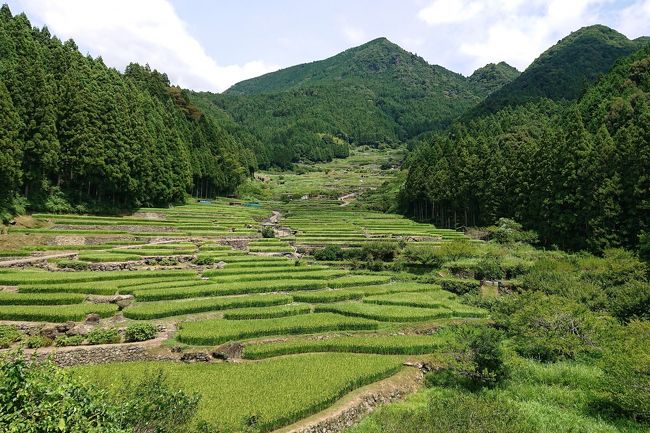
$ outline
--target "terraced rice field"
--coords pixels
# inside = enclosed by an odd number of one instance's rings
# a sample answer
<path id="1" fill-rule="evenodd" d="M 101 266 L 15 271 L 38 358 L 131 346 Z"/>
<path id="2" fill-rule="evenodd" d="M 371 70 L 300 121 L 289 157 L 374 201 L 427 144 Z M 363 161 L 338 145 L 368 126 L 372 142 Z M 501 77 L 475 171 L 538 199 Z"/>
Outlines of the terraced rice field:
<path id="1" fill-rule="evenodd" d="M 337 197 L 374 188 L 389 177 L 378 167 L 393 160 L 400 152 L 377 153 L 367 149 L 355 153 L 356 169 L 334 161 L 325 172 L 319 166 L 305 174 L 268 174 L 267 187 L 282 201 L 250 202 L 225 198 L 166 209 L 142 209 L 128 216 L 105 216 L 34 214 L 0 238 L 0 322 L 82 322 L 92 313 L 100 323 L 95 327 L 122 328 L 134 323 L 150 322 L 167 330 L 170 338 L 155 350 L 170 352 L 171 346 L 185 352 L 220 350 L 224 347 L 241 347 L 236 363 L 183 364 L 178 362 L 130 363 L 77 367 L 80 375 L 110 389 L 125 376 L 137 379 L 150 369 L 161 369 L 182 386 L 203 396 L 199 416 L 223 429 L 242 430 L 244 420 L 255 417 L 259 432 L 279 428 L 325 408 L 349 391 L 400 371 L 405 357 L 424 356 L 443 350 L 448 338 L 436 330 L 458 320 L 479 320 L 486 316 L 483 310 L 462 304 L 456 295 L 399 273 L 359 271 L 342 263 L 315 262 L 307 252 L 331 244 L 347 249 L 382 241 L 436 245 L 464 237 L 456 231 L 441 230 L 396 216 L 344 206 Z M 278 237 L 262 238 L 262 226 L 272 224 Z M 281 212 L 278 224 L 270 219 L 273 210 Z M 1 267 L 23 260 L 21 267 Z M 422 336 L 415 329 L 431 333 Z M 288 195 L 298 199 L 287 202 Z"/>

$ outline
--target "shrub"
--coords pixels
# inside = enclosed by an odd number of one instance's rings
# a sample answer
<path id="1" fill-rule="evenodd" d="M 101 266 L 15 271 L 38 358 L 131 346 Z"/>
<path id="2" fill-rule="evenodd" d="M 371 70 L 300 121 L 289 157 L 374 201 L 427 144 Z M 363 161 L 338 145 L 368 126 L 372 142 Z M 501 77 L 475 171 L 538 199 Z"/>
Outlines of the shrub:
<path id="1" fill-rule="evenodd" d="M 323 261 L 336 261 L 344 259 L 344 252 L 339 245 L 329 245 L 321 249 L 314 251 L 313 255 L 316 260 Z"/>
<path id="2" fill-rule="evenodd" d="M 275 232 L 273 227 L 271 226 L 263 226 L 261 229 L 261 234 L 263 238 L 274 238 L 275 236 Z"/>
<path id="3" fill-rule="evenodd" d="M 118 343 L 122 340 L 116 328 L 95 328 L 88 333 L 87 338 L 89 343 L 93 345 L 100 344 L 109 344 Z"/>
<path id="4" fill-rule="evenodd" d="M 626 326 L 617 327 L 612 343 L 607 349 L 602 363 L 604 371 L 603 386 L 604 391 L 608 394 L 610 401 L 618 411 L 633 418 L 646 420 L 650 419 L 650 372 L 650 321 L 634 321 Z"/>
<path id="5" fill-rule="evenodd" d="M 86 270 L 89 268 L 89 263 L 84 261 L 74 260 L 61 260 L 57 262 L 57 267 L 62 268 L 68 269 L 72 269 L 77 271 L 81 271 Z"/>
<path id="6" fill-rule="evenodd" d="M 97 388 L 87 385 L 76 379 L 70 371 L 56 367 L 51 361 L 39 362 L 35 360 L 29 361 L 20 354 L 0 359 L 0 412 L 2 416 L 3 431 L 12 432 L 89 432 L 126 433 L 132 429 L 123 429 L 118 419 L 116 408 L 109 403 L 106 395 L 96 391 Z"/>
<path id="7" fill-rule="evenodd" d="M 393 242 L 375 242 L 367 242 L 361 249 L 360 254 L 362 259 L 369 261 L 392 261 L 399 251 L 399 247 L 397 243 Z"/>
<path id="8" fill-rule="evenodd" d="M 480 288 L 480 282 L 475 280 L 471 280 L 452 278 L 434 278 L 433 282 L 440 285 L 442 289 L 459 295 L 463 295 L 473 293 L 477 293 Z"/>
<path id="9" fill-rule="evenodd" d="M 8 348 L 11 344 L 20 340 L 22 335 L 15 326 L 9 325 L 0 325 L 0 349 Z"/>
<path id="10" fill-rule="evenodd" d="M 504 357 L 501 347 L 501 343 L 503 339 L 503 332 L 491 327 L 464 325 L 453 329 L 456 340 L 452 349 L 454 353 L 448 366 L 448 370 L 462 382 L 473 388 L 495 385 L 508 376 L 508 370 L 504 362 Z"/>
<path id="11" fill-rule="evenodd" d="M 58 336 L 54 341 L 55 346 L 59 347 L 70 346 L 77 346 L 82 344 L 85 338 L 81 335 L 67 336 Z"/>
<path id="12" fill-rule="evenodd" d="M 505 278 L 505 272 L 498 258 L 492 257 L 486 257 L 479 261 L 476 267 L 475 271 L 476 271 L 475 275 L 476 279 L 481 280 L 499 280 Z"/>
<path id="13" fill-rule="evenodd" d="M 148 374 L 136 383 L 125 382 L 122 390 L 119 394 L 125 396 L 125 400 L 121 401 L 122 424 L 133 427 L 133 432 L 175 433 L 181 431 L 187 431 L 184 427 L 190 423 L 197 411 L 200 398 L 198 394 L 188 394 L 183 391 L 172 388 L 167 382 L 163 371 L 152 374 Z"/>
<path id="14" fill-rule="evenodd" d="M 49 338 L 42 336 L 30 336 L 25 340 L 26 342 L 26 346 L 31 349 L 35 349 L 43 347 L 47 347 L 52 345 L 53 341 Z"/>
<path id="15" fill-rule="evenodd" d="M 126 342 L 133 342 L 144 341 L 149 340 L 155 338 L 156 334 L 156 329 L 152 324 L 146 323 L 137 323 L 128 326 L 125 331 L 124 336 Z"/>
<path id="16" fill-rule="evenodd" d="M 549 296 L 536 292 L 519 296 L 508 303 L 502 303 L 500 323 L 505 326 L 513 337 L 516 349 L 521 355 L 545 361 L 557 361 L 563 359 L 573 359 L 581 355 L 594 354 L 600 351 L 599 340 L 604 329 L 609 323 L 601 319 L 585 307 L 572 300 L 558 296 Z"/>
<path id="17" fill-rule="evenodd" d="M 538 236 L 536 232 L 532 231 L 524 231 L 522 225 L 513 220 L 506 218 L 500 218 L 495 227 L 491 227 L 488 229 L 490 233 L 490 238 L 495 240 L 496 242 L 506 244 L 519 242 L 524 243 L 533 244 L 538 241 Z"/>
<path id="18" fill-rule="evenodd" d="M 211 265 L 215 263 L 216 261 L 216 257 L 208 255 L 198 255 L 192 262 L 196 265 Z"/>

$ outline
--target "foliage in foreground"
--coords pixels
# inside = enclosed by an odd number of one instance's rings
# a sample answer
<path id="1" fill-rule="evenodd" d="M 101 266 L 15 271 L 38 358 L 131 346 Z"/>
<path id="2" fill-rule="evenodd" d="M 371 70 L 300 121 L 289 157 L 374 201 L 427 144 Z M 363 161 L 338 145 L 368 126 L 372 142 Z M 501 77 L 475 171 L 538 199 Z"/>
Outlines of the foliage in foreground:
<path id="1" fill-rule="evenodd" d="M 0 431 L 9 433 L 174 433 L 179 431 L 194 432 L 190 424 L 196 413 L 200 397 L 171 387 L 162 371 L 152 374 L 146 373 L 134 383 L 127 382 L 123 384 L 117 398 L 79 379 L 69 370 L 59 368 L 50 361 L 39 362 L 35 359 L 27 359 L 20 353 L 11 353 L 0 359 Z M 201 424 L 202 433 L 213 432 L 208 425 Z"/>

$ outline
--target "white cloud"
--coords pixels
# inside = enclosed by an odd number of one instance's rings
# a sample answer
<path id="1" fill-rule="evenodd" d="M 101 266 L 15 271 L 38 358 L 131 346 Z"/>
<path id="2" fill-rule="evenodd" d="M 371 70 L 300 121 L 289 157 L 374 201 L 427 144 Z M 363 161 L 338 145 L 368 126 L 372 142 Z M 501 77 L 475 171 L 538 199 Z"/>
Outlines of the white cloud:
<path id="1" fill-rule="evenodd" d="M 367 42 L 367 38 L 366 34 L 363 29 L 351 26 L 347 26 L 342 29 L 342 32 L 347 41 L 354 44 L 358 44 L 362 43 Z"/>
<path id="2" fill-rule="evenodd" d="M 633 38 L 650 35 L 650 0 L 641 1 L 637 1 L 621 11 L 617 17 L 619 22 L 618 27 L 620 31 Z"/>
<path id="3" fill-rule="evenodd" d="M 478 1 L 452 0 L 436 0 L 428 6 L 420 10 L 418 14 L 419 18 L 429 25 L 445 24 L 456 23 L 466 21 L 478 15 L 483 9 L 483 4 Z"/>
<path id="4" fill-rule="evenodd" d="M 520 69 L 525 69 L 536 57 L 563 37 L 583 26 L 603 22 L 603 5 L 612 4 L 612 0 L 437 0 L 419 11 L 418 17 L 430 25 L 454 23 L 456 25 L 446 27 L 446 37 L 455 45 L 454 50 L 461 55 L 456 55 L 456 62 L 461 61 L 463 56 L 467 59 L 464 63 L 465 73 L 491 62 L 505 61 Z M 650 0 L 641 0 L 649 4 Z"/>
<path id="5" fill-rule="evenodd" d="M 173 83 L 197 90 L 221 91 L 238 81 L 278 69 L 276 65 L 270 65 L 258 60 L 241 65 L 221 66 L 207 54 L 199 42 L 193 37 L 168 0 L 120 0 L 100 1 L 78 0 L 22 0 L 21 5 L 29 15 L 47 24 L 51 31 L 63 39 L 73 38 L 82 47 L 87 47 L 92 55 L 101 56 L 107 65 L 122 69 L 130 62 L 147 63 L 154 68 L 167 73 Z"/>

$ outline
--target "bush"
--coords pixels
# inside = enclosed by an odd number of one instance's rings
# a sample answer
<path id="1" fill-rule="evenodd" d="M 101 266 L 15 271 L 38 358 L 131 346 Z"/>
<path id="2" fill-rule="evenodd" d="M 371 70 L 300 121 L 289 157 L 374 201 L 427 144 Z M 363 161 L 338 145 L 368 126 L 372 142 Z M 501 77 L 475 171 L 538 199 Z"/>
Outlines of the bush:
<path id="1" fill-rule="evenodd" d="M 213 256 L 207 255 L 198 255 L 192 262 L 196 265 L 211 265 L 215 263 L 217 259 Z"/>
<path id="2" fill-rule="evenodd" d="M 95 345 L 98 344 L 109 344 L 118 343 L 122 340 L 118 332 L 115 328 L 95 328 L 88 333 L 87 337 L 89 344 Z"/>
<path id="3" fill-rule="evenodd" d="M 405 248 L 402 254 L 408 262 L 420 264 L 424 266 L 436 267 L 440 267 L 446 262 L 475 257 L 477 253 L 477 249 L 475 245 L 465 240 L 455 240 L 443 243 L 439 246 L 410 244 Z"/>
<path id="4" fill-rule="evenodd" d="M 121 403 L 122 424 L 133 427 L 133 432 L 175 433 L 181 431 L 189 431 L 185 428 L 192 420 L 197 411 L 200 398 L 198 394 L 190 395 L 180 390 L 175 390 L 167 384 L 163 371 L 152 374 L 148 374 L 136 383 L 125 383 L 122 390 L 119 394 L 127 397 Z"/>
<path id="5" fill-rule="evenodd" d="M 314 251 L 313 255 L 316 260 L 323 261 L 336 261 L 344 259 L 344 252 L 339 245 L 329 245 L 321 249 Z"/>
<path id="6" fill-rule="evenodd" d="M 31 349 L 35 349 L 43 347 L 47 347 L 52 345 L 53 341 L 49 338 L 42 336 L 30 336 L 25 340 L 26 342 L 26 346 Z"/>
<path id="7" fill-rule="evenodd" d="M 22 335 L 15 326 L 9 325 L 0 325 L 0 349 L 8 348 L 11 344 L 20 340 Z"/>
<path id="8" fill-rule="evenodd" d="M 360 254 L 362 259 L 369 262 L 376 261 L 392 261 L 399 252 L 399 247 L 397 243 L 393 242 L 375 242 L 367 242 L 361 249 Z"/>
<path id="9" fill-rule="evenodd" d="M 492 257 L 486 257 L 479 261 L 475 269 L 475 275 L 476 279 L 481 280 L 499 280 L 505 278 L 505 272 L 498 258 Z"/>
<path id="10" fill-rule="evenodd" d="M 263 238 L 274 238 L 275 236 L 275 232 L 273 227 L 271 226 L 263 226 L 261 230 L 261 234 Z"/>
<path id="11" fill-rule="evenodd" d="M 608 394 L 610 401 L 619 412 L 635 419 L 650 420 L 650 360 L 650 321 L 634 321 L 626 326 L 617 327 L 612 343 L 605 352 L 602 363 L 605 374 L 603 380 L 603 390 Z"/>
<path id="12" fill-rule="evenodd" d="M 514 243 L 518 242 L 532 244 L 536 243 L 538 240 L 538 235 L 533 231 L 524 231 L 522 225 L 513 220 L 506 218 L 500 218 L 498 221 L 496 226 L 488 228 L 490 234 L 490 238 L 499 243 L 506 244 Z"/>
<path id="13" fill-rule="evenodd" d="M 86 270 L 89 268 L 89 263 L 84 261 L 74 260 L 61 260 L 57 262 L 57 267 L 59 268 L 72 269 L 77 271 L 81 271 Z"/>
<path id="14" fill-rule="evenodd" d="M 634 319 L 650 320 L 650 283 L 646 282 L 634 281 L 619 287 L 613 287 L 608 290 L 610 299 L 610 309 L 613 315 L 622 322 L 626 323 Z"/>
<path id="15" fill-rule="evenodd" d="M 146 323 L 138 323 L 136 324 L 129 325 L 126 329 L 124 334 L 126 342 L 131 342 L 144 341 L 149 340 L 155 338 L 156 334 L 156 329 L 152 324 Z"/>
<path id="16" fill-rule="evenodd" d="M 116 408 L 109 403 L 106 395 L 99 392 L 93 387 L 78 381 L 70 371 L 56 367 L 51 361 L 39 362 L 35 360 L 27 361 L 22 354 L 13 355 L 0 359 L 0 409 L 3 431 L 10 432 L 91 432 L 120 433 L 132 432 L 132 429 L 123 429 L 118 419 Z"/>
<path id="17" fill-rule="evenodd" d="M 82 344 L 85 338 L 81 335 L 75 335 L 73 336 L 61 336 L 57 337 L 54 341 L 55 346 L 59 347 L 72 346 L 77 346 Z"/>
<path id="18" fill-rule="evenodd" d="M 600 318 L 583 306 L 572 300 L 558 296 L 549 296 L 536 292 L 514 297 L 511 301 L 500 304 L 501 309 L 499 320 L 513 337 L 517 352 L 524 356 L 544 361 L 556 361 L 564 359 L 574 359 L 581 355 L 590 355 L 600 352 L 599 339 L 610 322 Z"/>
<path id="19" fill-rule="evenodd" d="M 464 384 L 472 388 L 477 388 L 495 385 L 508 376 L 508 370 L 504 362 L 504 357 L 501 347 L 501 343 L 503 339 L 503 332 L 491 327 L 463 325 L 454 329 L 455 341 L 452 348 L 453 354 L 447 370 Z"/>

